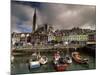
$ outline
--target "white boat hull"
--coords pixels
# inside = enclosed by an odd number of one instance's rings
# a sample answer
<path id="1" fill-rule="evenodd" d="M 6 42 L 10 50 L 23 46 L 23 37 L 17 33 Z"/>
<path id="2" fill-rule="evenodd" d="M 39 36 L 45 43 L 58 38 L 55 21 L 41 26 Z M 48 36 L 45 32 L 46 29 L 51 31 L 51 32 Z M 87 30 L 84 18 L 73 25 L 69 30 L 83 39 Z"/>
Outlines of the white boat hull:
<path id="1" fill-rule="evenodd" d="M 67 63 L 70 64 L 72 63 L 72 58 L 70 56 L 66 55 L 65 60 L 66 58 Z"/>
<path id="2" fill-rule="evenodd" d="M 30 66 L 30 68 L 36 68 L 40 67 L 40 65 L 39 61 L 31 61 L 33 62 L 29 62 Z"/>
<path id="3" fill-rule="evenodd" d="M 48 58 L 46 56 L 42 56 L 39 61 L 41 65 L 42 64 L 46 64 L 48 62 Z"/>

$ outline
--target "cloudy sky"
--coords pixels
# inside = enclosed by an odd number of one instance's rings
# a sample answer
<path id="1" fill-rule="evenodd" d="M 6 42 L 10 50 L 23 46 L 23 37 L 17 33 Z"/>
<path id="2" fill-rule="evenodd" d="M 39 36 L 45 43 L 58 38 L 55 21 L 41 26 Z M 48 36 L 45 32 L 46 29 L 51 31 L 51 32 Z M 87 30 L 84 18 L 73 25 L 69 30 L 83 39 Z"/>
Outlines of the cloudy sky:
<path id="1" fill-rule="evenodd" d="M 34 11 L 34 8 L 36 8 L 37 12 L 37 26 L 42 25 L 47 23 L 48 24 L 53 25 L 53 26 L 55 30 L 58 29 L 70 29 L 74 27 L 78 27 L 86 29 L 96 29 L 96 6 L 92 5 L 81 5 L 65 4 L 50 3 L 28 2 L 23 2 L 19 1 L 21 2 L 12 1 L 11 6 L 11 32 L 31 32 L 32 30 L 32 23 Z"/>

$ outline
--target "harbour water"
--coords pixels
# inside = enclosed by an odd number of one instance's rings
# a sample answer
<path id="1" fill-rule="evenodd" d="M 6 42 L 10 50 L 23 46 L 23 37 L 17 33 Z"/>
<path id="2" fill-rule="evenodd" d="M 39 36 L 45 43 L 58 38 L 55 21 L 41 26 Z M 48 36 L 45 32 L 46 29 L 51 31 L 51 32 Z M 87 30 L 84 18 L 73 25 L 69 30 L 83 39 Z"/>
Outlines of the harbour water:
<path id="1" fill-rule="evenodd" d="M 53 57 L 53 53 L 43 53 L 41 54 L 47 56 L 49 60 L 47 64 L 43 65 L 41 65 L 41 67 L 34 69 L 29 70 L 27 61 L 30 57 L 32 55 L 19 56 L 15 56 L 14 62 L 15 63 L 11 64 L 11 71 L 12 75 L 17 74 L 24 74 L 33 73 L 37 73 L 52 72 L 56 72 L 56 69 L 55 71 L 54 67 L 52 63 Z M 70 64 L 70 65 L 66 71 L 73 71 L 82 70 L 86 70 L 95 69 L 96 67 L 96 62 L 94 61 L 96 61 L 95 57 L 83 52 L 81 52 L 82 57 L 85 57 L 89 59 L 89 64 L 88 65 L 84 64 L 81 64 L 77 63 L 73 60 L 72 64 Z M 65 52 L 64 56 L 66 54 Z"/>

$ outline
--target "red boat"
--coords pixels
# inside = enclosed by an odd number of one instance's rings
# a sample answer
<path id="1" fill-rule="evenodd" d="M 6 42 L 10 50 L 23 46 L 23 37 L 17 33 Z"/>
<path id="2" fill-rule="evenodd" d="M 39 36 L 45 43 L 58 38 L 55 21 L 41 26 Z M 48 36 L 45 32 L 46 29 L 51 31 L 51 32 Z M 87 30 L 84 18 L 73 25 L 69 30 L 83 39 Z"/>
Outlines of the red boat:
<path id="1" fill-rule="evenodd" d="M 58 71 L 65 71 L 67 69 L 68 65 L 69 64 L 64 63 L 66 64 L 54 64 L 54 66 L 57 72 Z"/>
<path id="2" fill-rule="evenodd" d="M 60 56 L 59 52 L 58 51 L 55 55 L 54 53 L 54 57 L 53 61 L 54 67 L 56 71 L 65 71 L 67 69 L 68 65 L 65 60 L 65 59 Z"/>

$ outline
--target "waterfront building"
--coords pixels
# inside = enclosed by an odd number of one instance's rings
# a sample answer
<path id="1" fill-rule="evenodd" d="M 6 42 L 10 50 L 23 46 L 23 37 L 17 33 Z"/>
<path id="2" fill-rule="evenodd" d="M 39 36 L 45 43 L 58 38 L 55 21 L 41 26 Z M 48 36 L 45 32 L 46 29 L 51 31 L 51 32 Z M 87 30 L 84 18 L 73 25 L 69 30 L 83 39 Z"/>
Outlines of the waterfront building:
<path id="1" fill-rule="evenodd" d="M 87 44 L 96 44 L 96 33 L 94 32 L 90 33 L 88 33 L 88 39 Z"/>
<path id="2" fill-rule="evenodd" d="M 55 36 L 55 40 L 58 42 L 61 42 L 62 40 L 62 36 Z"/>
<path id="3" fill-rule="evenodd" d="M 50 32 L 48 36 L 48 41 L 56 40 L 56 36 L 55 38 L 54 34 L 50 34 Z"/>
<path id="4" fill-rule="evenodd" d="M 67 36 L 62 36 L 62 41 L 87 41 L 88 39 L 88 35 L 71 35 Z"/>

